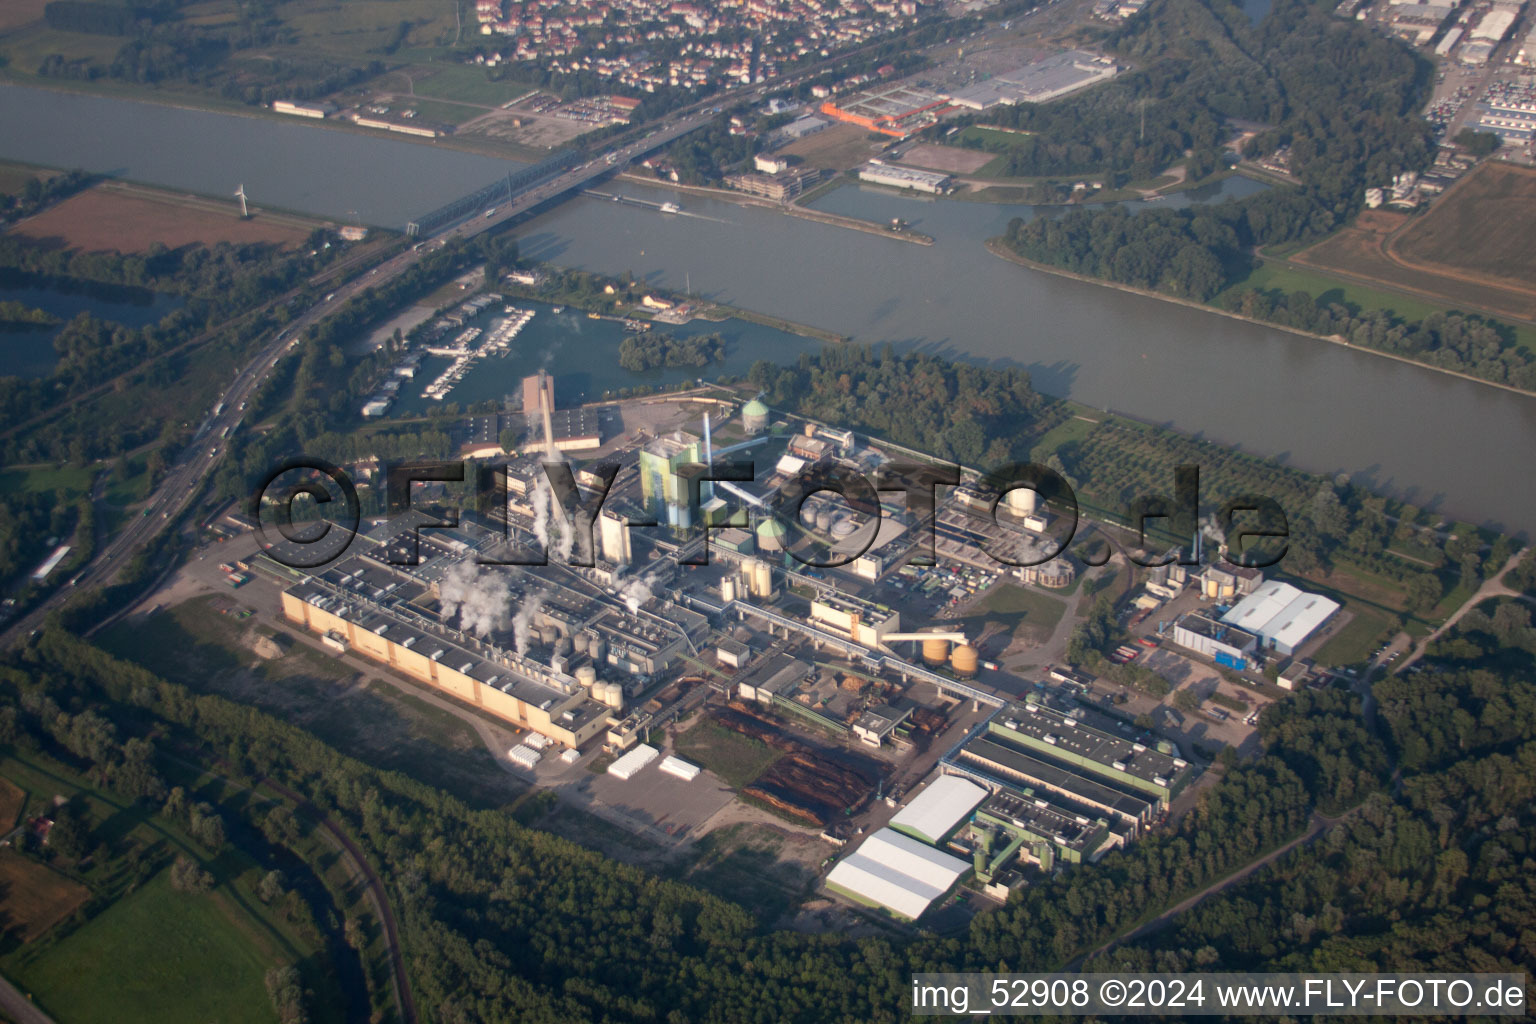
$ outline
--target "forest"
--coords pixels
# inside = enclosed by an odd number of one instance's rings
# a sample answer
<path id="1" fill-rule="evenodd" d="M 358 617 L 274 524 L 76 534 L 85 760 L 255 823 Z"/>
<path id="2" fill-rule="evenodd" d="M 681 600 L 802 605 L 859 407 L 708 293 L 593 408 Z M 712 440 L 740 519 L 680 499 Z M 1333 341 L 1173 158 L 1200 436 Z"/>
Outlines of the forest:
<path id="1" fill-rule="evenodd" d="M 1049 409 L 1059 417 L 1060 411 L 1033 390 L 1029 374 L 1021 370 L 984 368 L 939 359 L 920 353 L 897 354 L 891 346 L 835 345 L 802 357 L 791 367 L 760 360 L 751 367 L 747 378 L 768 395 L 769 404 L 829 422 L 862 430 L 943 458 L 974 466 L 1000 466 L 1013 461 L 1027 461 L 1030 439 L 1049 427 L 1040 417 Z"/>
<path id="2" fill-rule="evenodd" d="M 292 725 L 218 697 L 195 695 L 55 630 L 12 657 L 15 670 L 0 674 L 0 744 L 30 743 L 149 802 L 165 799 L 159 763 L 166 749 L 221 763 L 237 779 L 271 778 L 300 793 L 349 831 L 383 875 L 400 924 L 415 1002 L 435 1021 L 899 1021 L 908 974 L 920 970 L 1054 970 L 1096 949 L 1147 917 L 1299 835 L 1311 837 L 1270 866 L 1177 919 L 1172 928 L 1087 962 L 1092 968 L 1326 970 L 1408 969 L 1529 971 L 1536 910 L 1523 862 L 1535 838 L 1536 693 L 1530 680 L 1441 666 L 1410 681 L 1378 682 L 1380 732 L 1372 731 L 1358 695 L 1342 689 L 1300 694 L 1267 710 L 1260 727 L 1264 750 L 1256 761 L 1230 764 L 1181 825 L 1086 866 L 1034 883 L 957 935 L 857 938 L 770 931 L 732 903 L 599 856 L 493 810 L 476 810 L 416 781 L 342 756 Z M 1403 773 L 1400 793 L 1387 784 L 1395 768 Z"/>
<path id="3" fill-rule="evenodd" d="M 1021 256 L 1065 269 L 1203 302 L 1250 272 L 1252 247 L 1318 238 L 1339 226 L 1360 208 L 1366 182 L 1385 181 L 1401 170 L 1422 170 L 1434 151 L 1427 124 L 1416 116 L 1430 81 L 1428 65 L 1400 43 L 1331 16 L 1334 5 L 1307 0 L 1282 0 L 1255 26 L 1237 6 L 1214 0 L 1170 0 L 1150 13 L 1133 18 L 1111 38 L 1114 51 L 1141 68 L 1077 100 L 1014 115 L 1017 119 L 1048 118 L 1060 123 L 1035 148 L 1087 146 L 1091 133 L 1114 139 L 1144 138 L 1139 119 L 1144 108 L 1158 159 L 1185 149 L 1203 150 L 1232 132 L 1212 127 L 1235 118 L 1260 126 L 1245 144 L 1244 155 L 1252 158 L 1288 145 L 1298 187 L 1278 188 L 1217 206 L 1129 213 L 1122 208 L 1076 211 L 1061 220 L 1013 221 L 1005 241 Z M 1111 159 L 1120 167 L 1136 155 L 1131 150 Z M 1159 161 L 1150 158 L 1135 166 L 1140 174 Z"/>
<path id="4" fill-rule="evenodd" d="M 619 363 L 625 369 L 637 372 L 658 368 L 703 367 L 724 358 L 726 347 L 723 337 L 717 332 L 701 335 L 679 338 L 669 333 L 652 330 L 624 338 L 619 347 Z"/>

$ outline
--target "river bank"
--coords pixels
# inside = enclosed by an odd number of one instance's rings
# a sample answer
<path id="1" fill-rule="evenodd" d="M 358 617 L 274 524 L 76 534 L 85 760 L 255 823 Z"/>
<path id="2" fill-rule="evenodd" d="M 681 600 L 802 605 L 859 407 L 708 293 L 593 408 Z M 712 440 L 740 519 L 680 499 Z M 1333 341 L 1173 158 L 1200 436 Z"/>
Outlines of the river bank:
<path id="1" fill-rule="evenodd" d="M 896 240 L 927 246 L 934 245 L 934 239 L 928 235 L 912 231 L 893 231 L 875 222 L 809 209 L 796 203 L 782 204 L 733 190 L 673 183 L 625 171 L 616 176 L 618 179 L 641 185 L 666 189 L 718 200 L 741 206 L 760 208 L 811 221 L 838 226 Z"/>
<path id="2" fill-rule="evenodd" d="M 1332 344 L 1347 349 L 1387 359 L 1530 398 L 1536 393 L 1510 385 L 1365 346 L 1352 345 L 1347 339 L 1337 335 L 1327 336 L 1239 314 L 1219 307 L 1158 292 L 1069 271 L 1023 257 L 1009 249 L 1001 238 L 990 238 L 983 244 L 990 253 L 1006 261 L 1048 274 L 1211 313 L 1242 322 Z"/>

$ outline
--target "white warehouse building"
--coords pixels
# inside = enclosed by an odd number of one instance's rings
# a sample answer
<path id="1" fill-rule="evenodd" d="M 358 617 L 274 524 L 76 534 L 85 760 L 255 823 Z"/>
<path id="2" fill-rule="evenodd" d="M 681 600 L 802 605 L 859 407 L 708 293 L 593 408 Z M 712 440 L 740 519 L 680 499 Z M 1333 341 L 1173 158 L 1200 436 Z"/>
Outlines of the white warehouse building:
<path id="1" fill-rule="evenodd" d="M 886 827 L 870 836 L 859 848 L 836 865 L 826 878 L 828 888 L 861 902 L 881 907 L 904 919 L 917 920 L 933 902 L 944 895 L 971 866 L 965 862 Z"/>
<path id="2" fill-rule="evenodd" d="M 1272 580 L 1263 584 L 1224 615 L 1222 621 L 1259 637 L 1263 647 L 1274 650 L 1281 654 L 1291 655 L 1339 610 L 1339 604 L 1319 595 L 1309 594 L 1290 584 Z"/>

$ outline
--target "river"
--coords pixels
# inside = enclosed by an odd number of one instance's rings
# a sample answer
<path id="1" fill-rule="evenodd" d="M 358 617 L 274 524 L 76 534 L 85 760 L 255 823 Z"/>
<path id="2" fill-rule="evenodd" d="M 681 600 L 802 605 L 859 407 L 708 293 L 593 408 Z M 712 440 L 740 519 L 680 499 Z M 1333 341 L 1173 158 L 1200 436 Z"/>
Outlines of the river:
<path id="1" fill-rule="evenodd" d="M 981 245 L 1013 216 L 1035 215 L 1031 207 L 917 199 L 858 187 L 842 188 L 820 202 L 822 208 L 885 222 L 898 215 L 936 240 L 933 246 L 913 245 L 733 203 L 620 182 L 619 191 L 655 200 L 676 199 L 685 207 L 682 216 L 579 196 L 521 228 L 523 252 L 565 265 L 635 275 L 660 286 L 692 288 L 708 297 L 876 342 L 889 341 L 983 364 L 1026 366 L 1042 391 L 1140 417 L 1313 471 L 1350 473 L 1357 481 L 1455 516 L 1532 535 L 1536 527 L 1536 398 L 1195 309 L 1021 268 L 991 256 Z M 218 193 L 238 183 L 280 205 L 328 215 L 355 208 L 375 223 L 398 223 L 480 183 L 507 165 L 425 144 L 366 138 L 322 128 L 3 86 L 0 90 L 0 157 L 95 169 L 119 168 L 135 179 Z"/>

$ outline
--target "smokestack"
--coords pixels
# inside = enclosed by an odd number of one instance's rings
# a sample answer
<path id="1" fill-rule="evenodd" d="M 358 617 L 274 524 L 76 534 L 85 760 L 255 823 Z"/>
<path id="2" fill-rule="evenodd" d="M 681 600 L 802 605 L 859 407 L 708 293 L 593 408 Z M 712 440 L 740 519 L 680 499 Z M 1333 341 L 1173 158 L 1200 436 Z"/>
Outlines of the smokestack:
<path id="1" fill-rule="evenodd" d="M 547 457 L 552 460 L 558 459 L 558 453 L 553 439 L 552 420 L 552 412 L 550 398 L 550 389 L 545 386 L 545 372 L 541 370 L 539 374 L 540 378 L 539 392 Z"/>
<path id="2" fill-rule="evenodd" d="M 712 453 L 711 420 L 710 414 L 706 411 L 703 417 L 704 439 L 704 463 L 712 470 Z M 701 500 L 707 500 L 713 497 L 713 487 L 706 481 L 701 492 Z"/>

